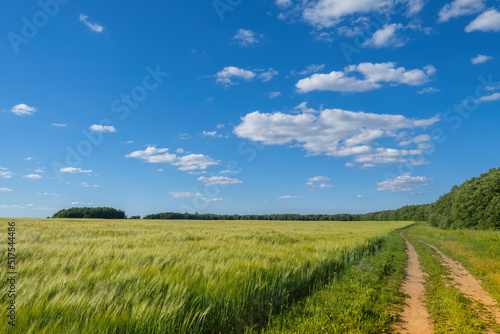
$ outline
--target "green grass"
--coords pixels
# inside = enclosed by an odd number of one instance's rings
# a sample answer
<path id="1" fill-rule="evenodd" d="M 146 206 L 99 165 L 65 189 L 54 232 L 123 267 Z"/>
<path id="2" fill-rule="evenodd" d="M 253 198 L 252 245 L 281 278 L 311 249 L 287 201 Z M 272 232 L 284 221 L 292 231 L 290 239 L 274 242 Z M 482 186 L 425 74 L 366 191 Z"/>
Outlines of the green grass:
<path id="1" fill-rule="evenodd" d="M 368 255 L 361 258 L 359 263 L 350 265 L 343 273 L 335 278 L 320 291 L 294 305 L 288 310 L 274 317 L 263 333 L 267 334 L 286 333 L 337 333 L 341 334 L 350 333 L 379 333 L 390 332 L 389 324 L 396 319 L 403 303 L 404 295 L 398 290 L 403 278 L 407 259 L 405 242 L 396 232 L 392 232 L 388 237 L 384 239 L 379 250 L 373 255 Z"/>
<path id="2" fill-rule="evenodd" d="M 376 250 L 382 238 L 392 230 L 409 225 L 409 222 L 327 222 L 205 221 L 166 221 L 27 219 L 14 219 L 17 223 L 18 291 L 16 302 L 18 306 L 16 333 L 238 333 L 261 327 L 267 323 L 268 318 L 294 301 L 309 295 L 334 277 L 347 265 Z M 0 219 L 0 240 L 6 240 L 7 219 Z M 6 295 L 2 293 L 0 299 L 3 306 L 7 301 Z M 7 325 L 5 320 L 0 326 L 0 331 L 6 331 Z M 1 290 L 6 291 L 6 282 L 2 281 Z"/>
<path id="3" fill-rule="evenodd" d="M 427 308 L 434 326 L 435 334 L 448 333 L 473 334 L 485 333 L 486 324 L 479 317 L 473 309 L 471 301 L 467 298 L 451 284 L 452 282 L 448 276 L 449 272 L 448 268 L 441 264 L 441 257 L 432 249 L 426 245 L 411 237 L 414 228 L 411 228 L 409 233 L 408 238 L 415 248 L 419 257 L 419 261 L 423 271 L 426 273 L 425 297 Z"/>

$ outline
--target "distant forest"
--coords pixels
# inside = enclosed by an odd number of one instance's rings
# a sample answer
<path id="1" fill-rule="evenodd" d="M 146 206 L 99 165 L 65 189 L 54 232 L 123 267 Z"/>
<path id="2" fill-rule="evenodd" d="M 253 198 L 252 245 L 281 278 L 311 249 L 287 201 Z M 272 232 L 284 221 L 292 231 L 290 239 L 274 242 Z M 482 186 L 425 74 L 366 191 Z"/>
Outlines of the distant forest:
<path id="1" fill-rule="evenodd" d="M 468 180 L 459 186 L 454 186 L 451 191 L 441 196 L 436 202 L 429 204 L 405 206 L 395 210 L 388 210 L 363 214 L 310 214 L 306 215 L 292 214 L 244 215 L 233 214 L 229 215 L 167 212 L 147 215 L 143 219 L 155 219 L 168 220 L 175 219 L 198 220 L 243 220 L 320 221 L 427 221 L 434 226 L 446 229 L 500 229 L 500 167 L 483 174 L 479 177 Z M 89 208 L 85 207 L 60 210 L 51 218 L 89 218 L 112 219 L 127 219 L 124 211 L 111 208 Z M 133 216 L 129 219 L 140 219 L 140 216 Z"/>

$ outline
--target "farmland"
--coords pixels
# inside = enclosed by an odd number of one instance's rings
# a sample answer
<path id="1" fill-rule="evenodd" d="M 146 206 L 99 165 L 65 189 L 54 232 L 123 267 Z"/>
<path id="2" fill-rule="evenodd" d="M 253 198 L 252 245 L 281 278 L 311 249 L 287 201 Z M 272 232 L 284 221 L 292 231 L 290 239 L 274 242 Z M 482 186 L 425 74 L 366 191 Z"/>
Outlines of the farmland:
<path id="1" fill-rule="evenodd" d="M 17 299 L 18 310 L 16 330 L 25 333 L 132 333 L 136 332 L 147 333 L 247 332 L 261 328 L 277 313 L 314 292 L 337 277 L 348 266 L 356 265 L 358 260 L 373 253 L 391 231 L 408 226 L 411 222 L 344 222 L 192 221 L 17 219 L 17 264 L 19 275 Z M 6 240 L 6 228 L 0 236 Z M 7 218 L 0 221 L 7 227 Z M 2 305 L 6 301 L 2 294 Z"/>

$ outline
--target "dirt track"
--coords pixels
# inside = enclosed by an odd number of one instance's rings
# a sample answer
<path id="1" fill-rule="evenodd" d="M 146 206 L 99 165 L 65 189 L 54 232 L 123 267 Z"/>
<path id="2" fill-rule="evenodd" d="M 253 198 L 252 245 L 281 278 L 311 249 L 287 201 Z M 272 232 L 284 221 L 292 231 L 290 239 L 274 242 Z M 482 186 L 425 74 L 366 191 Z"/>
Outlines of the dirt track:
<path id="1" fill-rule="evenodd" d="M 406 272 L 407 274 L 402 286 L 402 292 L 410 296 L 405 299 L 405 306 L 401 315 L 401 321 L 394 326 L 394 329 L 400 333 L 407 334 L 429 334 L 434 332 L 433 327 L 428 313 L 425 307 L 424 298 L 424 285 L 425 281 L 424 277 L 425 273 L 421 269 L 418 259 L 418 255 L 411 243 L 400 233 L 407 245 L 408 262 Z M 481 318 L 487 321 L 493 320 L 500 325 L 500 306 L 497 301 L 482 288 L 479 281 L 473 276 L 459 263 L 451 259 L 444 254 L 436 247 L 421 240 L 417 239 L 420 242 L 435 250 L 443 260 L 440 262 L 450 268 L 450 277 L 455 287 L 473 302 L 474 308 Z M 495 333 L 491 329 L 487 329 L 487 333 Z"/>
<path id="2" fill-rule="evenodd" d="M 406 277 L 402 286 L 402 291 L 410 297 L 405 299 L 405 306 L 401 315 L 401 321 L 396 325 L 399 329 L 399 333 L 418 334 L 428 334 L 433 333 L 433 326 L 423 301 L 424 295 L 424 274 L 420 267 L 417 253 L 411 243 L 400 232 L 400 234 L 404 239 L 407 246 L 408 262 L 406 272 Z"/>

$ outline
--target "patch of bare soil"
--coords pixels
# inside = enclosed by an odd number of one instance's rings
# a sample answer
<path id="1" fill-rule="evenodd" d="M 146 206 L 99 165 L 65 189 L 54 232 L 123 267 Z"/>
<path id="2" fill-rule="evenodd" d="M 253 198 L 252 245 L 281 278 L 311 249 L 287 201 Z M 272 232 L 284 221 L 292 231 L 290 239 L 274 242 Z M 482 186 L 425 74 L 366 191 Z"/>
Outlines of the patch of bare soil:
<path id="1" fill-rule="evenodd" d="M 429 315 L 423 301 L 424 295 L 424 274 L 420 267 L 417 253 L 411 243 L 400 233 L 405 241 L 407 246 L 408 262 L 406 270 L 406 277 L 402 285 L 402 292 L 410 296 L 405 299 L 405 306 L 400 316 L 400 321 L 393 326 L 394 329 L 400 333 L 407 334 L 432 334 L 434 331 Z"/>

